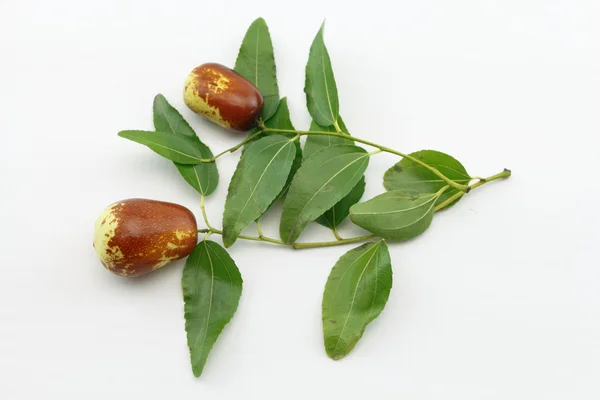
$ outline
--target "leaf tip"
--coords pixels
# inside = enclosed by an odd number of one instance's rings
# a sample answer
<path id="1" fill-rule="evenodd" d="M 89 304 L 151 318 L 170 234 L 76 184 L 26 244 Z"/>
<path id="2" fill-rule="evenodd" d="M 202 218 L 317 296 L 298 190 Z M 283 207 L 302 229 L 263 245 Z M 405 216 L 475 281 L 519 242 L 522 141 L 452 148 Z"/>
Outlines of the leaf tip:
<path id="1" fill-rule="evenodd" d="M 330 349 L 326 349 L 327 354 L 329 358 L 335 361 L 339 360 L 345 357 L 348 354 L 338 351 L 337 351 Z"/>
<path id="2" fill-rule="evenodd" d="M 202 374 L 204 367 L 204 365 L 194 366 L 193 364 L 192 369 L 192 371 L 195 378 L 199 378 Z"/>
<path id="3" fill-rule="evenodd" d="M 229 248 L 235 243 L 236 239 L 237 238 L 234 238 L 229 235 L 227 235 L 224 233 L 222 237 L 223 244 L 225 248 Z"/>

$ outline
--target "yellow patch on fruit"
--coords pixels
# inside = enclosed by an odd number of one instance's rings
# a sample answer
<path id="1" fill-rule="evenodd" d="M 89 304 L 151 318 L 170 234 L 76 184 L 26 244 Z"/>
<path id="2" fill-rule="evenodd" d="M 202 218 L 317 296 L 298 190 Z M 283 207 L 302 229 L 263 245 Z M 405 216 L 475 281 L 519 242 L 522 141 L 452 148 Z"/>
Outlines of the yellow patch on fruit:
<path id="1" fill-rule="evenodd" d="M 214 81 L 207 84 L 209 88 L 214 94 L 219 94 L 228 89 L 229 87 L 230 79 L 219 72 L 212 69 L 208 69 L 207 71 L 212 73 Z"/>
<path id="2" fill-rule="evenodd" d="M 231 124 L 223 119 L 220 114 L 220 110 L 216 107 L 210 105 L 209 102 L 210 97 L 207 92 L 204 97 L 196 90 L 196 76 L 193 72 L 187 77 L 184 88 L 184 102 L 192 111 L 205 116 L 210 120 L 218 124 L 227 128 L 231 128 Z M 221 78 L 214 83 L 209 85 L 210 90 L 217 94 L 228 88 L 229 84 L 229 79 L 225 77 L 221 76 Z"/>
<path id="3" fill-rule="evenodd" d="M 114 212 L 116 207 L 120 205 L 119 203 L 114 203 L 105 209 L 98 218 L 95 223 L 94 236 L 94 247 L 97 254 L 103 264 L 107 269 L 112 270 L 117 262 L 123 259 L 124 255 L 118 246 L 108 246 L 111 239 L 115 236 L 115 232 L 118 225 L 119 221 Z"/>
<path id="4" fill-rule="evenodd" d="M 186 239 L 194 235 L 196 233 L 192 231 L 175 230 L 174 233 L 177 239 L 181 241 L 182 240 Z"/>
<path id="5" fill-rule="evenodd" d="M 155 270 L 160 268 L 164 266 L 169 263 L 169 262 L 177 259 L 179 257 L 175 256 L 169 257 L 165 255 L 164 256 L 164 252 L 162 256 L 159 260 L 159 262 L 152 267 L 152 270 Z"/>

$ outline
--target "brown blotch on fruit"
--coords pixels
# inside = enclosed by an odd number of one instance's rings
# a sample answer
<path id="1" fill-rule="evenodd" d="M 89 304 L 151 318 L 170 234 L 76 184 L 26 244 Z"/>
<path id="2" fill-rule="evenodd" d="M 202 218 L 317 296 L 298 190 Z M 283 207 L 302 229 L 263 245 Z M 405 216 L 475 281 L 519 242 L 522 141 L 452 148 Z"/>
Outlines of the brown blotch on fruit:
<path id="1" fill-rule="evenodd" d="M 246 131 L 255 126 L 263 107 L 263 98 L 259 90 L 249 81 L 234 71 L 222 65 L 214 63 L 207 63 L 195 68 L 187 77 L 184 88 L 184 102 L 193 111 L 222 126 L 241 131 Z"/>
<path id="2" fill-rule="evenodd" d="M 95 225 L 94 246 L 97 254 L 105 267 L 113 273 L 123 276 L 139 276 L 160 268 L 171 261 L 185 257 L 190 254 L 197 242 L 197 226 L 195 216 L 186 208 L 177 204 L 145 199 L 128 199 L 110 205 L 99 217 Z"/>

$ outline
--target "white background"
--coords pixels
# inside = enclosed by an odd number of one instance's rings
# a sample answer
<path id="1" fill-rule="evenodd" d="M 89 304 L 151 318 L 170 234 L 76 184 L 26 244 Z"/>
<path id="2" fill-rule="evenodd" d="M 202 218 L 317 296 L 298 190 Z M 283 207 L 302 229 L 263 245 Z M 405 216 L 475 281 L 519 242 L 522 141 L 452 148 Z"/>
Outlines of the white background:
<path id="1" fill-rule="evenodd" d="M 328 2 L 323 0 L 283 1 L 0 1 L 0 399 L 362 399 L 600 399 L 600 278 L 598 218 L 600 141 L 600 6 L 597 0 L 497 0 Z M 308 48 L 323 19 L 327 18 L 326 36 L 340 93 L 341 112 L 352 134 L 407 152 L 431 148 L 453 154 L 475 175 L 489 175 L 510 167 L 514 177 L 477 190 L 452 209 L 437 216 L 429 232 L 408 243 L 391 245 L 395 281 L 387 307 L 348 357 L 334 363 L 323 350 L 320 315 L 321 294 L 331 267 L 347 248 L 294 251 L 265 244 L 240 241 L 230 250 L 244 277 L 244 289 L 238 312 L 215 346 L 200 380 L 192 376 L 185 336 L 180 281 L 183 261 L 140 279 L 124 279 L 104 271 L 92 248 L 93 223 L 104 206 L 132 196 L 182 203 L 200 217 L 198 196 L 179 176 L 174 166 L 144 147 L 116 137 L 121 129 L 151 129 L 151 99 L 160 91 L 180 110 L 215 153 L 236 144 L 242 136 L 225 132 L 192 114 L 182 103 L 182 84 L 191 68 L 207 61 L 233 65 L 245 30 L 258 15 L 266 18 L 274 41 L 280 92 L 288 97 L 295 125 L 305 129 L 309 123 L 303 90 Z M 218 226 L 228 183 L 237 155 L 218 160 L 222 183 L 207 203 L 210 219 Z M 381 175 L 398 159 L 378 154 L 369 165 L 366 199 L 383 191 Z M 299 240 L 332 240 L 330 232 L 315 224 Z M 265 222 L 265 231 L 276 236 L 278 209 Z M 345 237 L 361 232 L 346 225 L 342 230 Z"/>

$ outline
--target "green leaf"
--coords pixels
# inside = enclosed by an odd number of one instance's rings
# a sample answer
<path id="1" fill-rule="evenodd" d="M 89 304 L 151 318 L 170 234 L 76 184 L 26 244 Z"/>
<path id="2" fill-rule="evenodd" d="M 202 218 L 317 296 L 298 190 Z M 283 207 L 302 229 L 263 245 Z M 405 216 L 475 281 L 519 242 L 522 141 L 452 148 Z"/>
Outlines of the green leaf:
<path id="1" fill-rule="evenodd" d="M 295 149 L 295 155 L 289 175 L 284 187 L 280 193 L 277 197 L 275 201 L 276 201 L 284 197 L 287 193 L 295 175 L 299 169 L 302 163 L 302 150 L 300 144 L 298 140 L 294 141 Z"/>
<path id="2" fill-rule="evenodd" d="M 169 104 L 163 95 L 160 94 L 155 97 L 153 107 L 153 113 L 154 125 L 156 130 L 164 133 L 168 133 L 188 138 L 195 142 L 203 158 L 208 159 L 213 157 L 213 153 L 198 137 L 194 131 L 187 122 L 177 110 Z M 201 163 L 194 166 L 174 163 L 183 178 L 196 190 L 201 194 L 207 196 L 214 192 L 218 183 L 219 177 L 216 163 Z"/>
<path id="3" fill-rule="evenodd" d="M 349 208 L 360 200 L 364 192 L 365 186 L 364 176 L 350 193 L 315 221 L 322 225 L 334 229 L 349 215 Z M 355 144 L 351 139 L 337 136 L 315 135 L 308 135 L 304 148 L 304 157 L 307 158 L 321 149 L 336 145 L 345 144 Z M 318 124 L 313 120 L 310 127 L 310 131 L 321 131 L 336 132 L 335 126 L 324 127 Z M 345 134 L 349 132 L 341 116 L 338 116 L 338 125 Z"/>
<path id="4" fill-rule="evenodd" d="M 287 101 L 287 97 L 285 97 L 280 100 L 276 110 L 272 117 L 263 124 L 268 128 L 277 129 L 291 130 L 295 130 L 290 117 L 290 113 Z M 282 135 L 291 139 L 297 134 L 284 132 L 285 133 L 277 133 L 278 135 Z M 266 132 L 261 135 L 267 136 L 273 133 Z"/>
<path id="5" fill-rule="evenodd" d="M 348 217 L 349 213 L 350 207 L 359 202 L 365 191 L 365 178 L 363 176 L 350 192 L 341 200 L 328 210 L 315 221 L 328 228 L 335 229 Z"/>
<path id="6" fill-rule="evenodd" d="M 290 115 L 286 96 L 280 100 L 276 113 L 265 123 L 265 127 L 276 129 L 295 130 L 290 118 Z M 267 207 L 267 211 L 279 200 L 285 196 L 293 178 L 302 163 L 302 149 L 299 140 L 295 140 L 294 144 L 296 148 L 296 154 L 288 178 L 284 187 L 271 204 Z M 293 133 L 276 133 L 264 132 L 245 146 L 243 152 L 254 142 L 264 137 L 270 136 L 275 134 L 284 136 L 292 139 L 297 135 Z"/>
<path id="7" fill-rule="evenodd" d="M 356 204 L 350 208 L 350 218 L 357 225 L 382 238 L 393 240 L 407 240 L 423 233 L 431 224 L 437 199 L 439 198 L 441 191 L 437 193 L 421 193 L 398 190 L 384 193 L 365 202 Z"/>
<path id="8" fill-rule="evenodd" d="M 338 136 L 318 135 L 308 135 L 304 147 L 303 157 L 306 159 L 316 152 L 324 148 L 335 145 L 346 144 L 355 144 L 350 138 L 347 138 Z M 336 132 L 335 126 L 322 126 L 313 120 L 310 127 L 310 131 L 319 131 Z M 343 132 L 348 133 L 347 128 L 340 115 L 337 120 L 339 125 Z"/>
<path id="9" fill-rule="evenodd" d="M 243 154 L 231 181 L 223 215 L 223 242 L 227 248 L 234 243 L 241 232 L 246 226 L 257 219 L 264 213 L 284 187 L 289 175 L 296 153 L 296 148 L 293 141 L 281 135 L 271 135 L 254 142 Z"/>
<path id="10" fill-rule="evenodd" d="M 319 125 L 326 126 L 331 126 L 337 121 L 339 110 L 339 104 L 337 88 L 329 55 L 325 45 L 323 36 L 324 32 L 324 22 L 311 45 L 308 62 L 306 68 L 305 92 L 307 97 L 307 106 L 311 116 Z"/>
<path id="11" fill-rule="evenodd" d="M 322 306 L 322 317 L 325 349 L 329 357 L 336 360 L 345 356 L 351 351 L 362 336 L 367 325 L 380 315 L 385 306 L 388 299 L 392 285 L 392 273 L 390 257 L 386 243 L 382 241 L 368 243 L 349 251 L 338 260 L 330 274 L 324 292 Z"/>
<path id="12" fill-rule="evenodd" d="M 225 249 L 214 242 L 205 240 L 197 245 L 188 258 L 183 272 L 182 283 L 188 347 L 189 347 L 193 373 L 197 377 L 201 375 L 211 349 L 218 337 L 237 309 L 242 290 L 242 279 L 238 268 Z"/>
<path id="13" fill-rule="evenodd" d="M 396 190 L 415 191 L 421 193 L 436 193 L 447 184 L 433 173 L 427 169 L 403 157 L 403 159 L 385 172 L 384 177 L 384 187 L 389 191 Z M 410 155 L 437 169 L 449 178 L 461 184 L 466 184 L 471 180 L 469 175 L 463 165 L 454 158 L 448 155 L 437 151 L 429 150 L 423 150 L 410 154 Z M 441 195 L 438 200 L 438 204 L 445 201 L 458 192 L 458 189 L 450 188 Z M 451 204 L 454 204 L 461 199 L 459 199 Z"/>
<path id="14" fill-rule="evenodd" d="M 295 242 L 307 224 L 320 216 L 348 194 L 361 178 L 369 163 L 369 154 L 362 148 L 352 145 L 339 145 L 326 148 L 316 153 L 303 163 L 293 179 L 284 203 L 280 226 L 280 235 L 283 241 L 290 243 Z"/>
<path id="15" fill-rule="evenodd" d="M 262 116 L 263 121 L 268 120 L 275 112 L 277 108 L 279 100 L 279 94 L 277 82 L 273 47 L 267 24 L 263 18 L 258 18 L 250 26 L 243 40 L 235 65 L 234 70 L 255 85 L 262 94 L 264 101 Z"/>
<path id="16" fill-rule="evenodd" d="M 165 133 L 169 133 L 192 139 L 197 138 L 197 135 L 180 113 L 172 106 L 168 102 L 162 94 L 159 94 L 155 96 L 153 104 L 153 120 L 156 131 Z"/>
<path id="17" fill-rule="evenodd" d="M 160 155 L 172 161 L 182 164 L 189 164 L 193 165 L 201 163 L 202 153 L 193 140 L 168 133 L 157 132 L 136 130 L 119 131 L 118 135 L 122 137 L 147 146 Z"/>
<path id="18" fill-rule="evenodd" d="M 269 120 L 265 122 L 265 127 L 276 129 L 295 130 L 290 118 L 290 115 L 286 97 L 281 99 L 276 112 Z M 299 139 L 293 142 L 296 148 L 296 153 L 288 178 L 284 187 L 280 193 L 268 208 L 269 208 L 277 201 L 285 196 L 295 174 L 299 168 L 302 162 L 303 154 Z M 296 135 L 292 133 L 281 133 L 279 134 L 291 139 L 295 137 Z M 270 133 L 265 133 L 265 135 L 270 135 Z"/>

